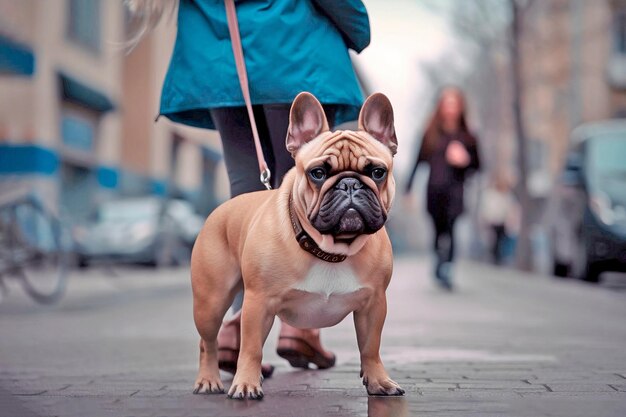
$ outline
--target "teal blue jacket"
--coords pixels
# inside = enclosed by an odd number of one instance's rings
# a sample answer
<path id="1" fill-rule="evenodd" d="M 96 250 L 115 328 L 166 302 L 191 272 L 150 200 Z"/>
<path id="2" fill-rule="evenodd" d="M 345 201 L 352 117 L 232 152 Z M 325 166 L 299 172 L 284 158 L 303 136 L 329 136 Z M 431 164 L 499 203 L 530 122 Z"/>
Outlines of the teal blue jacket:
<path id="1" fill-rule="evenodd" d="M 356 118 L 363 99 L 349 56 L 348 47 L 360 53 L 370 42 L 370 32 L 367 12 L 361 0 L 237 0 L 236 5 L 243 48 L 248 74 L 252 103 L 257 104 L 290 103 L 300 91 L 310 91 L 324 104 L 337 104 L 336 124 Z M 176 41 L 161 95 L 160 114 L 176 122 L 204 128 L 215 128 L 208 109 L 213 108 L 245 105 L 238 80 L 229 34 L 223 0 L 180 0 Z"/>

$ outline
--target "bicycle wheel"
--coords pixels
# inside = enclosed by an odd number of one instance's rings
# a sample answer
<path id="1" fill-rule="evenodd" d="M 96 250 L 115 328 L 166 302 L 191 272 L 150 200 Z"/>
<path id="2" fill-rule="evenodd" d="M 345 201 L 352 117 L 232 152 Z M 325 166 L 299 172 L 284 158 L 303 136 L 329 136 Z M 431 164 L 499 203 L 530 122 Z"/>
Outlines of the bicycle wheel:
<path id="1" fill-rule="evenodd" d="M 64 293 L 66 286 L 68 259 L 68 246 L 64 231 L 60 222 L 45 211 L 43 207 L 34 201 L 15 206 L 16 232 L 16 237 L 19 244 L 14 254 L 19 263 L 20 267 L 17 273 L 21 278 L 21 283 L 23 288 L 29 296 L 39 303 L 50 304 L 59 300 Z"/>

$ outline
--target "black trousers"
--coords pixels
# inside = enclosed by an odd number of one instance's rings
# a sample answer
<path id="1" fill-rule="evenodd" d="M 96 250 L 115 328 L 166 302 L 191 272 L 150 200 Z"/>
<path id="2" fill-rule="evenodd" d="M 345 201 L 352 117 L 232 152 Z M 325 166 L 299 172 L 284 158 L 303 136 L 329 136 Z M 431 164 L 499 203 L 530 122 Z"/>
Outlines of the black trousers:
<path id="1" fill-rule="evenodd" d="M 227 171 L 230 184 L 231 198 L 244 193 L 265 189 L 259 179 L 259 171 L 252 132 L 246 108 L 242 107 L 223 107 L 209 110 L 214 122 L 220 134 Z M 266 104 L 252 106 L 265 158 L 271 171 L 273 188 L 279 187 L 286 172 L 294 166 L 294 160 L 286 149 L 286 138 L 289 122 L 290 104 Z M 330 126 L 334 125 L 335 108 L 331 105 L 325 105 L 324 109 Z"/>
<path id="2" fill-rule="evenodd" d="M 501 265 L 504 260 L 504 253 L 503 255 L 505 239 L 507 237 L 505 225 L 501 224 L 502 225 L 492 225 L 491 227 L 493 231 L 494 237 L 492 248 L 492 252 L 494 263 L 497 265 Z"/>
<path id="3" fill-rule="evenodd" d="M 447 263 L 452 262 L 454 258 L 454 225 L 457 218 L 452 216 L 436 215 L 431 214 L 433 221 L 435 232 L 434 243 L 434 247 L 437 258 L 436 269 L 437 277 L 441 272 L 442 266 Z"/>

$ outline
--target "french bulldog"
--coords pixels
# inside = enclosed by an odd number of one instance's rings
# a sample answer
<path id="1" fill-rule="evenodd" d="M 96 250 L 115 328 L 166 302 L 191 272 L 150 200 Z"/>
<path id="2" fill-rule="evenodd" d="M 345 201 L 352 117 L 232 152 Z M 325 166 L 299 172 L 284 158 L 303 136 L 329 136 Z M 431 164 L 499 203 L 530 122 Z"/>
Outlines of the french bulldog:
<path id="1" fill-rule="evenodd" d="M 199 370 L 194 389 L 194 393 L 223 393 L 224 389 L 218 368 L 216 339 L 220 325 L 236 293 L 245 288 L 241 320 L 241 346 L 237 369 L 227 396 L 237 399 L 259 399 L 263 397 L 261 370 L 262 348 L 276 316 L 293 326 L 301 328 L 331 327 L 353 312 L 364 386 L 370 395 L 404 395 L 404 390 L 390 378 L 382 363 L 379 352 L 387 305 L 385 292 L 392 274 L 392 247 L 384 226 L 394 197 L 395 183 L 392 174 L 393 157 L 397 147 L 392 106 L 387 97 L 379 93 L 371 95 L 365 102 L 359 115 L 358 130 L 330 131 L 322 106 L 312 94 L 304 92 L 298 95 L 292 104 L 286 145 L 295 160 L 295 166 L 285 176 L 280 188 L 241 195 L 228 201 L 212 212 L 198 236 L 192 253 L 191 270 L 194 321 L 201 337 Z"/>

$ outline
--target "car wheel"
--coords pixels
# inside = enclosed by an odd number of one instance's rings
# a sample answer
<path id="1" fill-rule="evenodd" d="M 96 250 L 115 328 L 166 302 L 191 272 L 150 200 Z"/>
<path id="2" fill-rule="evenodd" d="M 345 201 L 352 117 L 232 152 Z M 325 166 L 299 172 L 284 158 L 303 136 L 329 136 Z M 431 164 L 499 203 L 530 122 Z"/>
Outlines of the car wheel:
<path id="1" fill-rule="evenodd" d="M 582 239 L 577 258 L 575 260 L 576 265 L 575 276 L 586 282 L 594 283 L 598 283 L 600 279 L 600 275 L 603 271 L 598 263 L 589 260 L 588 250 L 588 246 L 585 241 Z"/>
<path id="2" fill-rule="evenodd" d="M 558 277 L 569 277 L 571 272 L 571 266 L 567 263 L 557 261 L 555 259 L 553 268 L 553 274 Z"/>
<path id="3" fill-rule="evenodd" d="M 587 243 L 584 236 L 580 236 L 578 242 L 576 251 L 575 251 L 571 266 L 570 273 L 572 277 L 587 281 L 588 272 L 589 268 Z"/>
<path id="4" fill-rule="evenodd" d="M 584 281 L 592 283 L 600 283 L 600 275 L 603 271 L 599 265 L 595 263 L 587 263 L 584 276 L 582 278 Z"/>
<path id="5" fill-rule="evenodd" d="M 77 263 L 78 268 L 83 269 L 88 267 L 89 265 L 88 259 L 86 257 L 82 256 L 78 256 Z"/>

